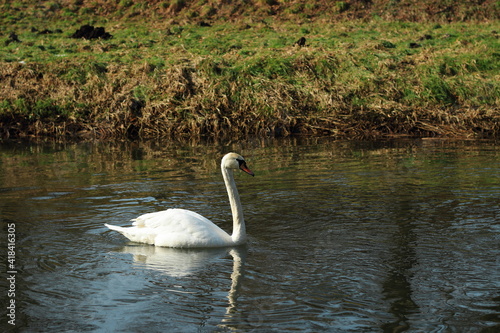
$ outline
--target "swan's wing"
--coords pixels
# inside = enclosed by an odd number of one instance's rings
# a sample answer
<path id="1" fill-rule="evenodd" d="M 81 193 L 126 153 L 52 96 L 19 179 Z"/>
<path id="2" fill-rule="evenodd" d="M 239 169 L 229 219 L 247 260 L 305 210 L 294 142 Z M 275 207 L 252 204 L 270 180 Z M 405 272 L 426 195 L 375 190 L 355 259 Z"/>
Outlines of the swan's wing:
<path id="1" fill-rule="evenodd" d="M 181 209 L 168 209 L 168 210 L 152 213 L 144 214 L 133 220 L 133 227 L 126 228 L 113 226 L 108 226 L 110 229 L 118 231 L 133 241 L 153 244 L 158 246 L 179 247 L 205 247 L 226 246 L 233 243 L 230 235 L 229 235 L 219 227 L 204 217 L 192 211 Z"/>
<path id="2" fill-rule="evenodd" d="M 168 210 L 152 213 L 144 214 L 135 219 L 134 226 L 140 230 L 147 230 L 158 235 L 155 241 L 155 245 L 179 247 L 204 246 L 219 246 L 231 243 L 231 238 L 226 232 L 206 218 L 197 213 L 183 209 L 168 209 Z"/>
<path id="3" fill-rule="evenodd" d="M 144 214 L 132 220 L 133 221 L 133 225 L 139 228 L 167 228 L 173 231 L 178 227 L 182 227 L 198 225 L 214 225 L 211 221 L 199 214 L 185 209 L 169 209 L 167 210 Z"/>

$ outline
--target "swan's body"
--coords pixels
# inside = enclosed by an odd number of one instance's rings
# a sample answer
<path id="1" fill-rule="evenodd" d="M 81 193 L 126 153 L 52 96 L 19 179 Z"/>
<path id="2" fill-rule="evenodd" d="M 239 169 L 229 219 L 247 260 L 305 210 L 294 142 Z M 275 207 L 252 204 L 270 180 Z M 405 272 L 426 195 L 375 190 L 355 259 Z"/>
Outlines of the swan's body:
<path id="1" fill-rule="evenodd" d="M 246 240 L 246 232 L 241 203 L 234 179 L 233 170 L 240 169 L 253 176 L 252 172 L 248 168 L 243 157 L 235 153 L 229 153 L 224 156 L 221 163 L 221 169 L 228 194 L 233 218 L 233 232 L 231 236 L 206 218 L 194 212 L 183 209 L 171 209 L 142 215 L 133 220 L 133 227 L 122 227 L 105 224 L 108 228 L 119 232 L 132 241 L 160 246 L 182 248 L 207 247 L 222 247 L 243 244 Z"/>

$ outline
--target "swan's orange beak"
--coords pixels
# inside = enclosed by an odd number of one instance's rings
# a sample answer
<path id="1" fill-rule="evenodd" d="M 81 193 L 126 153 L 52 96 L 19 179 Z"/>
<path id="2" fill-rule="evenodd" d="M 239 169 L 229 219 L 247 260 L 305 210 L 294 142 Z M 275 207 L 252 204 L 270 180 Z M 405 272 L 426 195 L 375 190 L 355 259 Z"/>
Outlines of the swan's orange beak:
<path id="1" fill-rule="evenodd" d="M 254 176 L 254 174 L 247 166 L 245 162 L 241 162 L 243 163 L 240 163 L 240 169 L 248 174 L 252 176 Z"/>

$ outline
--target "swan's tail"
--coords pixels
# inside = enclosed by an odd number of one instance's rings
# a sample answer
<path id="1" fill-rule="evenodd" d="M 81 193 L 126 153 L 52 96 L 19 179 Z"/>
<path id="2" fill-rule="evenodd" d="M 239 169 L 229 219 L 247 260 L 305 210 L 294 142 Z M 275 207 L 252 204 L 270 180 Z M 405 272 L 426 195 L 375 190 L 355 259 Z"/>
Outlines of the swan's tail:
<path id="1" fill-rule="evenodd" d="M 107 224 L 103 224 L 111 230 L 114 230 L 119 232 L 123 234 L 125 232 L 125 228 L 117 226 Z"/>
<path id="2" fill-rule="evenodd" d="M 106 224 L 103 224 L 111 230 L 117 231 L 133 242 L 145 243 L 150 244 L 155 244 L 156 233 L 152 232 L 148 228 L 127 227 L 123 227 Z"/>

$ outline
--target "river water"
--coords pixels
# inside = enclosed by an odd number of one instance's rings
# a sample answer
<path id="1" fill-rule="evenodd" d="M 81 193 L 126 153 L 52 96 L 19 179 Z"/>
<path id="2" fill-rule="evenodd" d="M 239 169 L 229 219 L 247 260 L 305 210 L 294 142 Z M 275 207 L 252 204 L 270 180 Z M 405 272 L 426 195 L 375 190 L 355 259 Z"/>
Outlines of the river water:
<path id="1" fill-rule="evenodd" d="M 313 139 L 289 139 L 226 144 L 124 143 L 32 144 L 0 143 L 0 203 L 2 275 L 2 304 L 15 304 L 14 309 L 3 311 L 0 330 L 14 332 L 401 332 L 500 332 L 500 146 L 490 142 L 419 140 L 375 142 L 350 142 Z M 221 156 L 230 150 L 242 153 L 256 177 L 237 172 L 236 179 L 242 200 L 249 237 L 247 246 L 206 250 L 178 250 L 131 243 L 102 224 L 128 225 L 130 219 L 144 213 L 176 207 L 197 211 L 230 232 L 233 224 L 219 166 Z"/>

